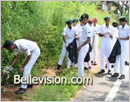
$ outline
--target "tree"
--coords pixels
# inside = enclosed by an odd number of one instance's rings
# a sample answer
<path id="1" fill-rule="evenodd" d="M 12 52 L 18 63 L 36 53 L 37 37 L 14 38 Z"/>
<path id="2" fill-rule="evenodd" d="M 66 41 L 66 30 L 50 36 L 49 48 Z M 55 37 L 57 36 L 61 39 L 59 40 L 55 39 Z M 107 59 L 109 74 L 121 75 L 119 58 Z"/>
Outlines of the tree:
<path id="1" fill-rule="evenodd" d="M 119 14 L 122 15 L 128 12 L 129 12 L 129 1 L 112 1 L 112 3 L 111 1 L 112 5 L 116 6 L 116 10 L 114 12 L 117 14 L 121 13 Z"/>

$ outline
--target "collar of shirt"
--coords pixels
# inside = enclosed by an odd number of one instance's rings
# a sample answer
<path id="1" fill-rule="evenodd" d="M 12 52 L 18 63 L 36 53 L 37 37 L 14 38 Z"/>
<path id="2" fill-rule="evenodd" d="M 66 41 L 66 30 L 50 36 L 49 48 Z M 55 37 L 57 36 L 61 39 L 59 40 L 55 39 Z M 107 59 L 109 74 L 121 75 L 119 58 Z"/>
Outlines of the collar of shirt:
<path id="1" fill-rule="evenodd" d="M 74 28 L 73 25 L 71 29 L 67 26 L 67 30 L 71 30 Z"/>
<path id="2" fill-rule="evenodd" d="M 18 47 L 13 50 L 18 50 L 19 48 L 18 44 L 16 43 L 14 41 L 14 45 L 15 43 L 16 45 Z"/>
<path id="3" fill-rule="evenodd" d="M 128 25 L 126 23 L 124 27 L 121 25 L 121 28 L 125 30 L 125 28 L 126 30 Z"/>

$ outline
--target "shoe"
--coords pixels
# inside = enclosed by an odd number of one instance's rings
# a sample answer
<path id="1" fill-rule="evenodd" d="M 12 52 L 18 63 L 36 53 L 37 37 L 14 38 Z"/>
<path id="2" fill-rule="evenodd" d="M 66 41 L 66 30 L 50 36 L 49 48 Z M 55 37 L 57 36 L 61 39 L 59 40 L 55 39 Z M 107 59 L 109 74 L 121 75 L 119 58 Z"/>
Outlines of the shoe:
<path id="1" fill-rule="evenodd" d="M 118 78 L 121 79 L 125 79 L 125 75 L 122 75 Z"/>
<path id="2" fill-rule="evenodd" d="M 111 75 L 112 74 L 110 69 L 109 71 L 108 69 L 108 74 Z"/>
<path id="3" fill-rule="evenodd" d="M 93 61 L 90 62 L 93 63 Z"/>
<path id="4" fill-rule="evenodd" d="M 125 61 L 125 65 L 128 65 L 129 67 L 129 62 Z"/>
<path id="5" fill-rule="evenodd" d="M 118 77 L 119 75 L 119 73 L 114 73 L 114 74 L 110 76 L 112 77 Z"/>
<path id="6" fill-rule="evenodd" d="M 94 61 L 94 65 L 97 65 L 96 61 L 95 63 Z"/>
<path id="7" fill-rule="evenodd" d="M 33 87 L 33 84 L 27 84 L 29 85 L 26 87 L 31 88 Z"/>
<path id="8" fill-rule="evenodd" d="M 55 68 L 59 70 L 60 70 L 61 66 L 62 65 L 59 65 Z"/>
<path id="9" fill-rule="evenodd" d="M 114 68 L 114 65 L 111 65 L 111 68 Z"/>
<path id="10" fill-rule="evenodd" d="M 86 67 L 84 67 L 84 70 L 88 70 L 88 68 Z"/>
<path id="11" fill-rule="evenodd" d="M 105 72 L 105 70 L 103 69 L 101 70 L 97 73 L 101 74 Z"/>
<path id="12" fill-rule="evenodd" d="M 21 94 L 25 92 L 27 90 L 23 88 L 20 88 L 19 90 L 14 93 L 17 94 Z"/>

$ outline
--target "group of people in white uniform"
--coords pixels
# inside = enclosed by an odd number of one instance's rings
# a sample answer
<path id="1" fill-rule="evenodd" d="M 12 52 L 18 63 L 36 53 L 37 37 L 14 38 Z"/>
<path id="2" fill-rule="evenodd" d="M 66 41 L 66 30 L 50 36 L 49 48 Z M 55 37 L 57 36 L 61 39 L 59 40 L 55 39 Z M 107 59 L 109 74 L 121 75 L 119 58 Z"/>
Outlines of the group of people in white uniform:
<path id="1" fill-rule="evenodd" d="M 80 77 L 84 77 L 84 70 L 92 69 L 91 68 L 91 64 L 96 65 L 97 65 L 98 47 L 100 48 L 100 59 L 101 69 L 99 72 L 99 74 L 101 74 L 105 72 L 105 62 L 107 62 L 106 65 L 107 65 L 108 73 L 112 77 L 118 77 L 119 75 L 119 67 L 120 69 L 120 75 L 119 79 L 124 79 L 125 77 L 125 64 L 126 58 L 129 52 L 128 53 L 129 39 L 129 27 L 127 24 L 127 20 L 125 16 L 121 16 L 119 19 L 120 26 L 118 28 L 118 24 L 117 22 L 113 22 L 111 26 L 110 22 L 110 18 L 109 16 L 105 16 L 104 18 L 105 24 L 100 26 L 99 24 L 98 26 L 98 22 L 97 18 L 95 18 L 91 20 L 89 20 L 89 15 L 87 14 L 83 14 L 79 20 L 81 24 L 77 25 L 78 21 L 78 19 L 74 19 L 72 20 L 70 19 L 66 21 L 67 26 L 63 29 L 63 42 L 61 54 L 58 64 L 57 69 L 60 70 L 61 68 L 62 63 L 66 53 L 67 53 L 67 64 L 67 68 L 70 68 L 72 65 L 71 61 L 68 56 L 68 52 L 67 52 L 66 47 L 75 39 L 77 39 L 78 60 L 78 61 L 75 65 L 78 69 L 78 76 Z M 114 74 L 111 73 L 112 64 L 110 63 L 108 59 L 117 40 L 119 40 L 121 47 L 121 54 L 117 56 L 116 55 L 116 60 L 114 70 Z M 90 47 L 89 44 L 91 45 L 92 49 L 92 50 L 90 53 L 90 59 L 88 62 L 84 62 L 85 57 L 88 52 Z M 99 45 L 99 37 L 101 37 L 101 41 Z M 106 61 L 105 59 L 106 57 Z"/>
<path id="2" fill-rule="evenodd" d="M 107 16 L 104 18 L 105 24 L 101 26 L 100 26 L 96 23 L 98 22 L 97 18 L 94 18 L 91 22 L 89 19 L 89 15 L 87 14 L 83 14 L 80 19 L 80 23 L 81 24 L 77 25 L 78 21 L 78 19 L 71 20 L 67 20 L 66 22 L 67 26 L 63 29 L 63 42 L 61 56 L 57 67 L 58 71 L 61 67 L 65 55 L 67 52 L 67 68 L 71 68 L 72 63 L 69 57 L 66 48 L 76 37 L 77 44 L 78 56 L 78 62 L 74 65 L 79 68 L 78 69 L 78 76 L 80 77 L 84 77 L 84 70 L 92 69 L 91 68 L 91 63 L 95 64 L 93 65 L 97 65 L 98 48 L 99 38 L 100 36 L 101 38 L 100 49 L 101 69 L 99 73 L 101 74 L 105 72 L 105 66 L 104 64 L 105 60 L 105 56 L 107 60 L 107 66 L 108 72 L 111 76 L 111 65 L 108 60 L 108 58 L 117 39 L 119 40 L 121 47 L 121 54 L 116 57 L 116 59 L 113 77 L 118 77 L 119 75 L 119 66 L 120 68 L 120 73 L 121 75 L 119 79 L 124 79 L 125 77 L 125 64 L 126 58 L 128 54 L 129 38 L 129 27 L 127 24 L 127 20 L 124 16 L 119 18 L 120 24 L 119 29 L 117 28 L 117 24 L 118 23 L 114 22 L 112 27 L 112 25 L 110 25 L 110 18 L 111 17 Z M 1 49 L 4 48 L 10 51 L 13 51 L 15 56 L 14 59 L 9 67 L 6 67 L 3 71 L 8 77 L 9 78 L 9 71 L 13 69 L 13 67 L 16 62 L 18 58 L 18 54 L 20 53 L 24 53 L 26 55 L 24 64 L 19 69 L 20 72 L 23 72 L 23 76 L 27 78 L 27 75 L 30 75 L 30 73 L 34 64 L 35 64 L 37 60 L 40 55 L 40 49 L 37 44 L 38 43 L 28 40 L 24 39 L 20 39 L 15 41 L 14 42 L 10 40 L 6 40 L 1 48 Z M 32 83 L 28 84 L 22 84 L 19 90 L 14 93 L 18 94 L 21 94 L 25 92 L 27 88 L 32 87 Z M 90 54 L 90 59 L 88 63 L 85 63 L 84 60 L 90 48 L 90 44 L 92 47 L 92 51 Z"/>

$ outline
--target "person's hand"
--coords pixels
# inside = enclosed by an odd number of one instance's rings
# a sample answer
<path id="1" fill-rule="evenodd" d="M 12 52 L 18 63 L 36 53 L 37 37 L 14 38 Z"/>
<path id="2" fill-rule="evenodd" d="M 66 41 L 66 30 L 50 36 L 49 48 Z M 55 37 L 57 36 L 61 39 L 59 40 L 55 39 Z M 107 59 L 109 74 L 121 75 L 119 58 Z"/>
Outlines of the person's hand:
<path id="1" fill-rule="evenodd" d="M 94 47 L 94 45 L 92 45 L 92 50 Z"/>
<path id="2" fill-rule="evenodd" d="M 67 45 L 69 44 L 65 43 L 65 47 L 69 46 Z"/>
<path id="3" fill-rule="evenodd" d="M 107 31 L 106 34 L 110 34 L 110 31 Z"/>
<path id="4" fill-rule="evenodd" d="M 77 35 L 75 35 L 76 40 L 79 40 L 79 36 Z"/>
<path id="5" fill-rule="evenodd" d="M 77 49 L 79 52 L 82 47 L 83 46 L 81 46 L 80 45 Z"/>
<path id="6" fill-rule="evenodd" d="M 119 39 L 119 37 L 116 37 L 116 39 Z"/>
<path id="7" fill-rule="evenodd" d="M 10 66 L 5 68 L 6 72 L 7 71 L 13 70 L 13 68 L 10 64 Z"/>
<path id="8" fill-rule="evenodd" d="M 23 72 L 24 68 L 22 66 L 19 70 L 19 72 Z"/>
<path id="9" fill-rule="evenodd" d="M 97 33 L 95 34 L 99 36 L 99 33 Z"/>
<path id="10" fill-rule="evenodd" d="M 111 36 L 110 34 L 110 38 L 113 38 L 112 34 Z"/>

